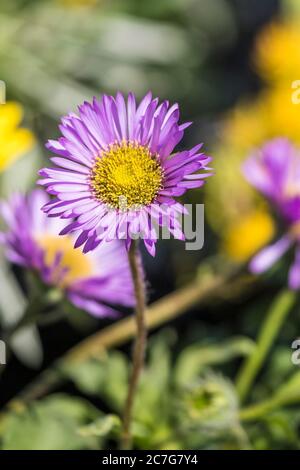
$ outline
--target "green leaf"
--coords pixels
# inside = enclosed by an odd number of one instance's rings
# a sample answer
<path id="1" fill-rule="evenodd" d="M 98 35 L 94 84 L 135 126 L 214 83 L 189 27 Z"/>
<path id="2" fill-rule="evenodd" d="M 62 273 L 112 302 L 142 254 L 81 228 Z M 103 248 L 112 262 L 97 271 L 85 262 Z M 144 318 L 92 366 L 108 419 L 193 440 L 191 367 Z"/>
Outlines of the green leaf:
<path id="1" fill-rule="evenodd" d="M 284 404 L 288 403 L 292 403 L 299 402 L 300 400 L 300 371 L 297 371 L 296 373 L 291 376 L 289 380 L 278 389 L 276 394 L 274 398 L 279 402 Z"/>
<path id="2" fill-rule="evenodd" d="M 294 371 L 295 367 L 291 360 L 291 349 L 286 346 L 278 346 L 274 351 L 270 358 L 268 366 L 265 371 L 263 378 L 263 383 L 265 383 L 268 388 L 268 394 L 270 390 L 270 388 L 275 391 L 276 391 L 283 381 L 289 377 Z"/>
<path id="3" fill-rule="evenodd" d="M 92 359 L 80 364 L 69 364 L 62 369 L 62 373 L 74 382 L 78 389 L 84 393 L 90 395 L 96 395 L 106 400 L 110 406 L 117 411 L 121 410 L 126 396 L 128 377 L 128 362 L 126 356 L 117 351 L 113 351 L 99 359 Z"/>
<path id="4" fill-rule="evenodd" d="M 100 391 L 103 389 L 103 385 L 105 380 L 105 367 L 103 362 L 107 359 L 92 359 L 85 362 L 77 364 L 66 364 L 61 370 L 63 374 L 73 381 L 79 390 L 84 393 L 90 395 L 99 395 Z"/>
<path id="5" fill-rule="evenodd" d="M 105 370 L 105 381 L 103 389 L 103 398 L 105 398 L 106 402 L 111 405 L 113 409 L 117 411 L 122 412 L 127 393 L 127 389 L 129 377 L 129 365 L 128 360 L 125 355 L 119 352 L 115 351 L 110 353 Z"/>
<path id="6" fill-rule="evenodd" d="M 224 342 L 220 344 L 214 344 L 206 346 L 198 343 L 186 348 L 180 355 L 175 366 L 174 378 L 175 382 L 179 387 L 189 383 L 197 378 L 203 370 L 205 368 L 214 365 L 220 365 L 233 359 L 240 356 L 247 356 L 253 351 L 254 345 L 253 341 L 245 337 L 236 337 Z"/>
<path id="7" fill-rule="evenodd" d="M 3 434 L 2 449 L 7 450 L 53 450 L 76 449 L 92 448 L 96 446 L 95 441 L 78 433 L 78 428 L 89 422 L 99 416 L 99 412 L 90 404 L 84 400 L 60 394 L 56 394 L 49 397 L 39 402 L 35 402 L 27 409 L 20 413 L 12 413 L 6 423 L 5 431 Z"/>
<path id="8" fill-rule="evenodd" d="M 115 415 L 109 414 L 101 417 L 92 423 L 79 429 L 79 435 L 86 437 L 92 436 L 99 437 L 103 437 L 108 436 L 114 432 L 119 432 L 121 428 L 121 421 L 119 417 Z"/>
<path id="9" fill-rule="evenodd" d="M 157 427 L 157 420 L 162 421 L 163 417 L 163 410 L 169 407 L 167 405 L 169 398 L 169 389 L 171 381 L 171 359 L 170 344 L 174 339 L 174 332 L 170 330 L 164 330 L 150 341 L 148 366 L 144 370 L 140 382 L 134 410 L 134 414 L 140 422 L 153 424 Z"/>
<path id="10" fill-rule="evenodd" d="M 263 418 L 268 414 L 285 406 L 290 405 L 296 404 L 300 402 L 300 371 L 297 371 L 286 383 L 279 387 L 275 394 L 267 399 L 249 406 L 241 410 L 240 417 L 245 421 L 255 421 Z"/>

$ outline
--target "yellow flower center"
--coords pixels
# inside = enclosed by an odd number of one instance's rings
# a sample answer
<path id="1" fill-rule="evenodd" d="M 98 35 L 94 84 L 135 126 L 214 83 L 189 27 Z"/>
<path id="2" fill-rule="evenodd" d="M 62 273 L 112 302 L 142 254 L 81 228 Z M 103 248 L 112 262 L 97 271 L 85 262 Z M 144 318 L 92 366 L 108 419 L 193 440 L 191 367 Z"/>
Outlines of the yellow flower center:
<path id="1" fill-rule="evenodd" d="M 113 208 L 118 208 L 122 210 L 137 208 L 151 204 L 154 200 L 162 186 L 163 176 L 163 171 L 156 155 L 151 154 L 149 148 L 133 142 L 122 142 L 113 144 L 97 158 L 92 172 L 91 183 L 95 196 L 104 203 Z"/>
<path id="2" fill-rule="evenodd" d="M 61 287 L 66 287 L 75 281 L 90 276 L 94 270 L 89 256 L 83 254 L 81 250 L 74 249 L 72 238 L 66 236 L 64 237 L 52 235 L 45 235 L 37 239 L 39 245 L 44 251 L 45 254 L 44 261 L 47 267 L 52 267 L 58 254 L 61 256 L 59 264 L 53 271 L 51 280 L 53 284 L 58 285 Z"/>

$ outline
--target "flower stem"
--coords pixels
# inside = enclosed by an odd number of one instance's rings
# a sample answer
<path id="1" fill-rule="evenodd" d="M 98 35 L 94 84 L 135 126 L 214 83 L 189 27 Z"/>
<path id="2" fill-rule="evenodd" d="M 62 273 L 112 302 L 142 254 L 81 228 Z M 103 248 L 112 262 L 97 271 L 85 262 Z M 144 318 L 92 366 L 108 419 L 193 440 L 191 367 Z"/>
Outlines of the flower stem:
<path id="1" fill-rule="evenodd" d="M 241 402 L 245 400 L 252 385 L 257 375 L 261 368 L 266 357 L 282 326 L 285 319 L 295 302 L 296 298 L 296 294 L 293 292 L 288 290 L 284 290 L 277 296 L 272 304 L 265 320 L 262 325 L 254 352 L 245 361 L 237 377 L 236 386 Z"/>
<path id="2" fill-rule="evenodd" d="M 135 316 L 136 322 L 136 337 L 134 345 L 131 376 L 130 378 L 127 397 L 125 405 L 123 421 L 123 432 L 121 445 L 123 449 L 130 449 L 132 444 L 131 425 L 134 401 L 137 389 L 139 378 L 143 367 L 146 344 L 146 334 L 145 311 L 146 307 L 145 294 L 144 277 L 142 271 L 140 259 L 140 255 L 138 250 L 137 241 L 132 241 L 132 243 L 128 254 L 129 262 L 133 280 L 136 300 L 136 312 Z"/>

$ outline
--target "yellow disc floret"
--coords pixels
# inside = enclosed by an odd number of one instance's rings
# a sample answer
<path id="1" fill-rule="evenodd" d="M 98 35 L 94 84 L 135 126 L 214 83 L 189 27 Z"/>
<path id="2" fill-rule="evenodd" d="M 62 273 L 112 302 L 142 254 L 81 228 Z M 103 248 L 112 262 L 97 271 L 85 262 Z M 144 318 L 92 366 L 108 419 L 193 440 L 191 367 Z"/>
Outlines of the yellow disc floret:
<path id="1" fill-rule="evenodd" d="M 62 287 L 66 287 L 75 281 L 90 276 L 93 272 L 93 267 L 90 258 L 82 253 L 82 251 L 74 249 L 74 245 L 73 240 L 69 237 L 64 237 L 52 235 L 45 235 L 38 238 L 37 242 L 44 251 L 44 261 L 46 266 L 52 267 L 58 254 L 61 256 L 59 264 L 52 272 L 52 281 L 54 284 L 58 284 Z"/>
<path id="2" fill-rule="evenodd" d="M 154 200 L 162 186 L 163 176 L 163 171 L 156 155 L 151 154 L 149 148 L 134 142 L 123 142 L 113 144 L 97 158 L 92 172 L 91 183 L 95 196 L 102 202 L 106 204 L 110 207 L 122 210 L 137 208 L 151 204 Z"/>

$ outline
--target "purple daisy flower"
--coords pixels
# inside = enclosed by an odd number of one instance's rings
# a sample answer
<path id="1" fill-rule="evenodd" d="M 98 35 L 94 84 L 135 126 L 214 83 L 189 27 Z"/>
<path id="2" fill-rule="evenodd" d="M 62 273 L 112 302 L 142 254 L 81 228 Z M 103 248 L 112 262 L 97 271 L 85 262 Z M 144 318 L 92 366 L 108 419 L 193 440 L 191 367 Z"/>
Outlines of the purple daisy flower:
<path id="1" fill-rule="evenodd" d="M 94 251 L 86 256 L 79 250 L 74 250 L 74 240 L 72 236 L 59 237 L 58 233 L 62 228 L 62 220 L 49 218 L 39 209 L 50 200 L 43 190 L 35 190 L 26 196 L 19 194 L 12 196 L 9 202 L 3 202 L 0 207 L 2 216 L 7 226 L 7 231 L 0 234 L 0 242 L 4 245 L 7 258 L 13 263 L 38 272 L 43 281 L 48 285 L 56 287 L 62 290 L 74 305 L 98 317 L 113 316 L 117 315 L 117 310 L 109 305 L 134 306 L 135 302 L 132 281 L 125 248 L 121 242 L 115 241 L 110 244 L 104 243 Z"/>
<path id="2" fill-rule="evenodd" d="M 209 173 L 200 173 L 199 170 L 209 170 L 208 165 L 211 160 L 200 151 L 202 145 L 171 155 L 175 147 L 181 140 L 185 130 L 191 123 L 179 124 L 179 108 L 177 104 L 170 106 L 167 100 L 161 103 L 149 93 L 143 99 L 137 107 L 134 95 L 130 93 L 126 103 L 122 94 L 118 93 L 115 97 L 104 95 L 100 101 L 95 98 L 92 103 L 86 102 L 79 107 L 79 116 L 72 113 L 62 119 L 60 130 L 63 136 L 56 140 L 49 140 L 46 147 L 60 156 L 51 159 L 55 167 L 42 169 L 39 174 L 44 178 L 39 181 L 54 198 L 44 207 L 44 211 L 50 216 L 73 220 L 62 230 L 61 234 L 75 232 L 79 233 L 75 246 L 84 245 L 83 251 L 88 252 L 104 241 L 115 239 L 125 239 L 127 250 L 133 238 L 143 238 L 147 250 L 154 256 L 158 226 L 167 227 L 174 237 L 184 239 L 179 219 L 185 211 L 184 207 L 173 198 L 183 195 L 188 189 L 201 187 Z"/>
<path id="3" fill-rule="evenodd" d="M 266 247 L 257 254 L 252 260 L 250 264 L 251 271 L 255 273 L 262 273 L 272 266 L 290 247 L 294 246 L 296 250 L 295 260 L 290 269 L 289 274 L 289 287 L 292 289 L 300 289 L 300 153 L 287 139 L 279 138 L 268 143 L 259 151 L 248 159 L 243 166 L 243 172 L 247 180 L 260 192 L 266 197 L 284 221 L 286 227 L 286 231 L 282 238 L 271 245 Z"/>

